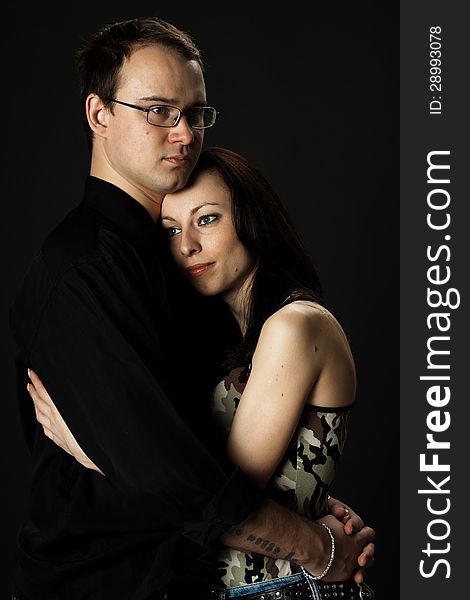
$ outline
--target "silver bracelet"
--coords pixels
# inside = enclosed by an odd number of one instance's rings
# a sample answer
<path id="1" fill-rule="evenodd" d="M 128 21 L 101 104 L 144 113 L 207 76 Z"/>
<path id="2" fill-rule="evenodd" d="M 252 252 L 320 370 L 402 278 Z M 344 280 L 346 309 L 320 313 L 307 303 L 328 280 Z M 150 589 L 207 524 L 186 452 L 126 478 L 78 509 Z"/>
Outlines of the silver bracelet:
<path id="1" fill-rule="evenodd" d="M 302 566 L 302 571 L 306 574 L 313 580 L 319 580 L 325 577 L 329 571 L 331 567 L 334 560 L 335 554 L 335 542 L 334 537 L 331 530 L 329 526 L 324 523 L 320 523 L 327 531 L 330 537 L 331 543 L 331 548 L 330 557 L 327 564 L 325 568 L 321 574 L 316 576 L 309 574 Z"/>

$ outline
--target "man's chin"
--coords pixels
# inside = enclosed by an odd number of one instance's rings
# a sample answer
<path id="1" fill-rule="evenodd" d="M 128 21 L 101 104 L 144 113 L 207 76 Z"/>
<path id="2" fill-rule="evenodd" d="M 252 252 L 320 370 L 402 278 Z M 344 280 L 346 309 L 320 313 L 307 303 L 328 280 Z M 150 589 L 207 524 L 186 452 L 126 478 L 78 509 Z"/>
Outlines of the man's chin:
<path id="1" fill-rule="evenodd" d="M 173 177 L 167 181 L 166 189 L 165 194 L 168 194 L 176 192 L 181 189 L 185 186 L 189 178 L 190 171 L 189 169 L 184 172 L 177 173 L 175 177 Z"/>

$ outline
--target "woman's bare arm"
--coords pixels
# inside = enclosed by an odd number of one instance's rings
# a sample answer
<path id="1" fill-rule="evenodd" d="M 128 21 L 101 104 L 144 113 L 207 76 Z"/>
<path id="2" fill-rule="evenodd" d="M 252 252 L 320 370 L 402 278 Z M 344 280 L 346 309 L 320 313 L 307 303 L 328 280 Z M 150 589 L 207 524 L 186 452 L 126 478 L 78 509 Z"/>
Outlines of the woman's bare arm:
<path id="1" fill-rule="evenodd" d="M 338 325 L 329 314 L 307 305 L 294 303 L 285 307 L 270 317 L 263 326 L 252 362 L 250 375 L 242 395 L 231 427 L 227 448 L 230 460 L 237 465 L 262 488 L 267 484 L 285 454 L 297 426 L 302 411 L 307 401 L 320 406 L 333 408 L 352 403 L 355 396 L 355 374 L 349 348 L 338 330 Z M 338 369 L 338 377 L 329 377 L 334 370 Z"/>

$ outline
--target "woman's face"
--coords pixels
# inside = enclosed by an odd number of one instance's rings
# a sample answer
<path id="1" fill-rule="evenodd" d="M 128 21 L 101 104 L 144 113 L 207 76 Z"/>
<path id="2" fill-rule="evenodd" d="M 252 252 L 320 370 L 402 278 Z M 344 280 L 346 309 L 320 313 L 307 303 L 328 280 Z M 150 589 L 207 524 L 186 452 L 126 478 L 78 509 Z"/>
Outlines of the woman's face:
<path id="1" fill-rule="evenodd" d="M 231 195 L 221 177 L 214 171 L 206 171 L 199 174 L 191 184 L 177 192 L 166 195 L 162 205 L 162 223 L 168 234 L 171 252 L 177 264 L 200 293 L 206 295 L 222 294 L 226 299 L 240 290 L 243 283 L 254 269 L 255 261 L 249 252 L 238 239 L 232 219 Z"/>

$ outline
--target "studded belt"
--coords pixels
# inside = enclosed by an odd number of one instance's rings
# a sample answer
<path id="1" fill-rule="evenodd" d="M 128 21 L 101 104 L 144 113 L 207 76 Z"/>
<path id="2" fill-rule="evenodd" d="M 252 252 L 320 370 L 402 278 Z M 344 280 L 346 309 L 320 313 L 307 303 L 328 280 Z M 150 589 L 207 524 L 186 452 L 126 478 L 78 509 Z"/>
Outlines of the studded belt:
<path id="1" fill-rule="evenodd" d="M 329 582 L 315 581 L 318 591 L 320 600 L 372 600 L 374 597 L 374 591 L 366 584 L 357 585 L 354 581 L 342 582 Z M 312 591 L 308 582 L 304 580 L 297 582 L 285 585 L 277 589 L 273 589 L 243 596 L 243 600 L 317 600 L 317 595 Z"/>
<path id="2" fill-rule="evenodd" d="M 318 592 L 312 592 L 310 585 L 305 579 L 300 581 L 282 585 L 280 587 L 247 595 L 242 596 L 242 600 L 372 600 L 374 597 L 374 591 L 365 583 L 358 585 L 353 580 L 345 582 L 331 582 L 315 581 L 315 585 Z M 171 591 L 161 592 L 155 596 L 155 600 L 217 600 L 219 593 L 217 589 L 210 589 L 184 590 L 172 589 Z"/>
<path id="3" fill-rule="evenodd" d="M 353 581 L 346 582 L 328 583 L 320 581 L 315 581 L 319 589 L 321 599 L 355 600 L 372 600 L 374 597 L 374 592 L 366 583 L 358 584 Z"/>

